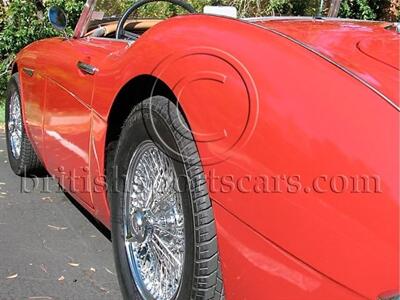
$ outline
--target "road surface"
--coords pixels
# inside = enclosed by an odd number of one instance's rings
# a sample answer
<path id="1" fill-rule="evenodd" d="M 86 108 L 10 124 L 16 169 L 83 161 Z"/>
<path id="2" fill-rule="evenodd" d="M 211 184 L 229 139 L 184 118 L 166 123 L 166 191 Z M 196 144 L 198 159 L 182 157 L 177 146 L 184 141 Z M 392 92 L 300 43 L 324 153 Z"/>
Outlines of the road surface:
<path id="1" fill-rule="evenodd" d="M 30 299 L 34 300 L 59 299 L 121 299 L 113 262 L 112 247 L 109 237 L 109 232 L 86 214 L 80 206 L 66 197 L 63 193 L 59 192 L 56 184 L 50 178 L 41 180 L 48 180 L 51 192 L 44 193 L 40 187 L 33 192 L 21 193 L 21 179 L 13 174 L 8 164 L 4 130 L 0 129 L 0 299 Z M 32 189 L 32 182 L 26 181 L 24 186 L 27 191 Z"/>

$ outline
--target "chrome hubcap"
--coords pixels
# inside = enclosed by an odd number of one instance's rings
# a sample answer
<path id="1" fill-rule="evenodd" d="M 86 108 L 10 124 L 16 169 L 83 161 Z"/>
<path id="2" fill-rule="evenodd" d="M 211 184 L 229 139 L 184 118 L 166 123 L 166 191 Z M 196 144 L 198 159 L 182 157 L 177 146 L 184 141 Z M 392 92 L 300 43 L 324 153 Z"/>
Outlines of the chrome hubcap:
<path id="1" fill-rule="evenodd" d="M 125 246 L 132 274 L 139 291 L 144 299 L 170 300 L 174 297 L 180 287 L 185 254 L 184 221 L 181 196 L 178 190 L 178 178 L 170 158 L 166 155 L 152 142 L 145 142 L 138 147 L 129 164 L 126 180 L 127 190 L 124 203 L 124 214 Z"/>
<path id="2" fill-rule="evenodd" d="M 19 159 L 21 151 L 22 131 L 21 109 L 20 105 L 19 96 L 16 91 L 11 97 L 9 105 L 9 119 L 8 123 L 9 139 L 12 155 L 13 153 L 14 158 Z"/>

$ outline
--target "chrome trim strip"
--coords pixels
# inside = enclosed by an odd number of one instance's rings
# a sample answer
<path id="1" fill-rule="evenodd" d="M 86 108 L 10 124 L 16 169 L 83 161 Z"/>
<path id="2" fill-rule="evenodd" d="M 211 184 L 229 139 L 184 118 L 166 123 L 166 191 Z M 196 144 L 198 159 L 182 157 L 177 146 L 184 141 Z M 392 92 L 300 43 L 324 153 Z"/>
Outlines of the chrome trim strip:
<path id="1" fill-rule="evenodd" d="M 320 21 L 334 21 L 349 22 L 353 22 L 384 23 L 388 23 L 384 21 L 367 20 L 355 19 L 348 18 L 332 17 L 327 17 L 317 18 L 313 16 L 264 16 L 262 17 L 256 17 L 240 18 L 240 21 L 241 20 L 249 22 L 268 21 L 283 20 L 306 20 L 313 21 L 311 20 Z"/>
<path id="2" fill-rule="evenodd" d="M 400 300 L 400 293 L 396 292 L 388 292 L 384 293 L 380 295 L 379 295 L 377 300 Z"/>
<path id="3" fill-rule="evenodd" d="M 264 21 L 283 20 L 313 20 L 314 18 L 310 16 L 264 16 L 260 17 L 250 17 L 240 18 L 240 20 L 251 22 Z"/>
<path id="4" fill-rule="evenodd" d="M 127 47 L 129 47 L 133 45 L 135 41 L 134 41 L 119 39 L 103 37 L 97 37 L 87 36 L 83 39 L 89 42 L 92 40 L 105 41 L 119 42 L 127 44 Z"/>
<path id="5" fill-rule="evenodd" d="M 294 43 L 299 45 L 313 53 L 319 56 L 333 65 L 337 67 L 355 79 L 359 81 L 378 95 L 382 98 L 397 110 L 400 112 L 400 106 L 396 104 L 396 103 L 373 86 L 355 73 L 323 54 L 306 44 L 290 36 L 283 33 L 272 28 L 259 25 L 254 23 L 248 22 L 250 24 L 257 27 L 264 29 L 291 41 Z"/>

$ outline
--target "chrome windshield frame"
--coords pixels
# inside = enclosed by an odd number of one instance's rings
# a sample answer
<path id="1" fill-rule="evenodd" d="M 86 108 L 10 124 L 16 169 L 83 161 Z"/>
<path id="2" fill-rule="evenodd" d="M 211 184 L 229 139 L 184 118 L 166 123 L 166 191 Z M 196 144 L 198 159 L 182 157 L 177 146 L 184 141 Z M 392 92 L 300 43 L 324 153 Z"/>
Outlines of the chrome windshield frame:
<path id="1" fill-rule="evenodd" d="M 91 18 L 96 5 L 97 0 L 88 0 L 85 4 L 80 17 L 74 31 L 73 38 L 77 39 L 78 38 L 82 38 L 86 34 Z"/>

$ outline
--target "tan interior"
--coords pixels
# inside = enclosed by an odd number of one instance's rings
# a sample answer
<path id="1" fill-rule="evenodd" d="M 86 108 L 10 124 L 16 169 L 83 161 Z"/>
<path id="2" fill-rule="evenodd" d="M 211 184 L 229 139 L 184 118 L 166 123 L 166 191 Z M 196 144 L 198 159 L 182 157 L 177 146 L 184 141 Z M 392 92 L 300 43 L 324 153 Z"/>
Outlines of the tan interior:
<path id="1" fill-rule="evenodd" d="M 129 31 L 137 34 L 141 34 L 163 20 L 157 19 L 136 19 L 134 20 L 128 20 L 125 25 L 124 28 Z M 116 32 L 118 21 L 113 21 L 115 22 L 111 22 L 99 25 L 99 27 L 88 32 L 85 36 L 91 36 L 94 32 L 96 30 L 99 28 L 104 28 L 105 32 L 104 36 L 107 36 L 111 34 Z"/>

